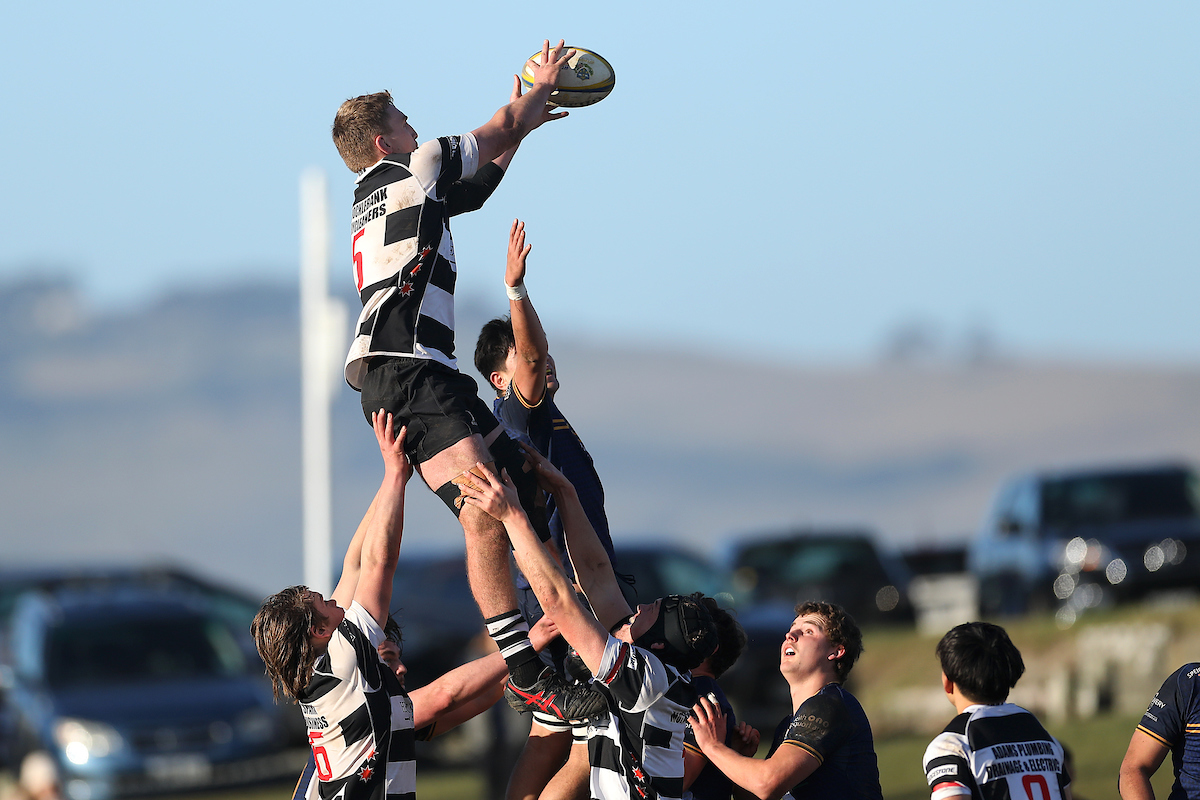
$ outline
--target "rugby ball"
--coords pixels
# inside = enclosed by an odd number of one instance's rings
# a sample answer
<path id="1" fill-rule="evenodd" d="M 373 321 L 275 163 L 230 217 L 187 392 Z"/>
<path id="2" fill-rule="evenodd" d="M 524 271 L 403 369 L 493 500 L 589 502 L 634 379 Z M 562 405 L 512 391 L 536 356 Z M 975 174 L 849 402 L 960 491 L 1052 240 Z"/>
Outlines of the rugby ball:
<path id="1" fill-rule="evenodd" d="M 593 51 L 575 47 L 575 53 L 561 71 L 558 88 L 551 94 L 548 103 L 553 106 L 571 108 L 587 106 L 598 102 L 610 94 L 615 84 L 615 73 L 608 61 Z M 521 73 L 521 80 L 525 90 L 532 88 L 534 81 L 532 69 L 541 62 L 541 51 L 528 59 Z"/>

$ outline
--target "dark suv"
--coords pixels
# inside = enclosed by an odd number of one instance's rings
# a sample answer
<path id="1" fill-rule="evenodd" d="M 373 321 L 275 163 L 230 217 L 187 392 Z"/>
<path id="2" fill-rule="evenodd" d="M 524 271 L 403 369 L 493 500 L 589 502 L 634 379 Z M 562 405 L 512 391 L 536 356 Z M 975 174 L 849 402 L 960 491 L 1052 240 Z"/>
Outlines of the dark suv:
<path id="1" fill-rule="evenodd" d="M 16 743 L 16 758 L 34 749 L 47 751 L 57 764 L 70 800 L 104 800 L 109 797 L 251 783 L 296 775 L 304 761 L 302 720 L 291 705 L 275 705 L 245 624 L 254 607 L 239 609 L 203 593 L 126 584 L 26 593 L 14 604 L 6 643 L 11 660 L 5 738 Z"/>
<path id="2" fill-rule="evenodd" d="M 1152 591 L 1180 589 L 1193 590 L 1200 585 L 1200 492 L 1195 471 L 1184 465 L 1168 464 L 1142 467 L 1064 471 L 1021 476 L 1004 483 L 968 553 L 968 566 L 979 579 L 981 612 L 985 614 L 1004 614 L 1059 607 L 1059 614 L 1070 622 L 1084 609 L 1115 601 L 1141 597 Z"/>

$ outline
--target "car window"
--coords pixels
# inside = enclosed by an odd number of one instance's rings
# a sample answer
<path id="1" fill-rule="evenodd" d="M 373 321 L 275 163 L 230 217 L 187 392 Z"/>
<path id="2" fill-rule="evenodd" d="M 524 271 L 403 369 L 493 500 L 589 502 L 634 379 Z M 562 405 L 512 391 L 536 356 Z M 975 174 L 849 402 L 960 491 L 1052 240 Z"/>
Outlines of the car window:
<path id="1" fill-rule="evenodd" d="M 698 591 L 708 596 L 715 596 L 727 590 L 718 572 L 710 566 L 699 560 L 679 554 L 669 554 L 664 557 L 660 566 L 664 591 L 664 594 L 690 594 Z"/>
<path id="2" fill-rule="evenodd" d="M 1038 527 L 1038 498 L 1036 486 L 1033 481 L 1023 481 L 1017 488 L 1012 497 L 1012 503 L 1009 509 L 1009 518 L 1017 525 L 1018 531 L 1028 533 L 1035 531 Z"/>
<path id="3" fill-rule="evenodd" d="M 72 619 L 55 626 L 49 633 L 45 663 L 47 684 L 55 688 L 107 685 L 149 680 L 158 681 L 238 675 L 246 672 L 246 659 L 236 639 L 226 625 L 215 619 L 193 616 L 126 619 Z"/>
<path id="4" fill-rule="evenodd" d="M 821 539 L 797 542 L 793 541 L 770 544 L 748 549 L 739 560 L 742 570 L 749 568 L 754 574 L 755 598 L 762 599 L 777 595 L 791 599 L 796 587 L 841 580 L 872 581 L 886 581 L 886 576 L 872 545 L 863 539 L 851 537 L 836 539 Z"/>
<path id="5" fill-rule="evenodd" d="M 1182 470 L 1171 471 L 1099 475 L 1048 481 L 1043 488 L 1043 514 L 1047 526 L 1063 527 L 1197 516 L 1197 488 L 1195 474 Z"/>

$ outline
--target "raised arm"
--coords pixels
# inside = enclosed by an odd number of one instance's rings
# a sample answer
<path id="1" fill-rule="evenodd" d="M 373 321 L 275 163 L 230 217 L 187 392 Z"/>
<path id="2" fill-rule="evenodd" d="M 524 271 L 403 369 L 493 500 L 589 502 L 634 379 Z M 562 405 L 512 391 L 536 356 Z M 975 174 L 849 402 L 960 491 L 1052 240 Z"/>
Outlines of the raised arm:
<path id="1" fill-rule="evenodd" d="M 521 506 L 515 488 L 506 475 L 501 479 L 479 464 L 477 469 L 485 478 L 460 486 L 467 502 L 479 508 L 501 522 L 508 532 L 518 566 L 526 577 L 545 613 L 555 624 L 564 638 L 574 647 L 593 674 L 597 674 L 609 634 L 593 614 L 580 604 L 570 581 L 539 540 Z"/>
<path id="2" fill-rule="evenodd" d="M 398 434 L 394 433 L 392 415 L 381 410 L 372 414 L 372 421 L 385 466 L 385 474 L 380 488 L 364 520 L 365 529 L 361 541 L 360 569 L 352 597 L 382 626 L 388 617 L 394 575 L 402 536 L 405 486 L 413 471 L 404 453 L 405 428 L 401 428 Z"/>
<path id="3" fill-rule="evenodd" d="M 574 54 L 574 50 L 566 50 L 562 40 L 552 49 L 546 39 L 540 60 L 533 68 L 534 84 L 529 91 L 498 110 L 489 121 L 473 132 L 477 142 L 480 163 L 498 160 L 508 151 L 516 147 L 526 135 L 546 121 L 566 116 L 567 112 L 551 113 L 546 104 L 558 83 L 560 70 Z"/>
<path id="4" fill-rule="evenodd" d="M 505 279 L 510 301 L 510 313 L 514 337 L 515 365 L 512 381 L 525 405 L 534 406 L 540 403 L 546 390 L 548 345 L 545 333 L 539 318 L 524 288 L 523 280 L 526 273 L 527 258 L 532 248 L 526 242 L 524 221 L 514 220 L 510 232 Z"/>
<path id="5" fill-rule="evenodd" d="M 587 598 L 597 619 L 608 630 L 632 613 L 618 581 L 609 558 L 581 504 L 573 484 L 539 452 L 523 443 L 519 443 L 535 468 L 540 486 L 554 496 L 562 520 L 568 553 L 575 572 L 575 577 Z"/>

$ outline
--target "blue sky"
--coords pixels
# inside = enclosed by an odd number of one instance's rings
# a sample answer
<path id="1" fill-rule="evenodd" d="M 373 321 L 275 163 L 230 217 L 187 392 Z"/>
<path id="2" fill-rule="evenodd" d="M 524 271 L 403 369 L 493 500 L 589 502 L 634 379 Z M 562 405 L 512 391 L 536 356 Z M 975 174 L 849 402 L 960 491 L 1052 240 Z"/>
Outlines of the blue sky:
<path id="1" fill-rule="evenodd" d="M 551 331 L 595 340 L 643 341 L 755 358 L 848 363 L 873 359 L 891 329 L 921 319 L 954 336 L 983 326 L 1011 352 L 1049 358 L 1200 362 L 1196 303 L 1200 293 L 1200 48 L 1200 3 L 662 3 L 556 4 L 552 10 L 476 2 L 395 4 L 396 12 L 350 20 L 340 4 L 214 1 L 204 4 L 96 3 L 19 4 L 0 13 L 0 141 L 9 155 L 0 169 L 0 281 L 37 272 L 74 275 L 100 308 L 126 307 L 177 287 L 244 279 L 293 279 L 298 257 L 297 185 L 301 169 L 314 164 L 328 170 L 334 211 L 334 280 L 350 285 L 348 207 L 352 181 L 327 137 L 333 111 L 348 96 L 389 87 L 423 138 L 478 128 L 507 97 L 512 75 L 547 35 L 594 49 L 614 63 L 618 82 L 611 98 L 533 133 L 489 206 L 455 224 L 462 293 L 499 297 L 506 232 L 514 215 L 526 219 L 534 248 L 527 284 Z"/>

